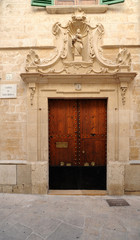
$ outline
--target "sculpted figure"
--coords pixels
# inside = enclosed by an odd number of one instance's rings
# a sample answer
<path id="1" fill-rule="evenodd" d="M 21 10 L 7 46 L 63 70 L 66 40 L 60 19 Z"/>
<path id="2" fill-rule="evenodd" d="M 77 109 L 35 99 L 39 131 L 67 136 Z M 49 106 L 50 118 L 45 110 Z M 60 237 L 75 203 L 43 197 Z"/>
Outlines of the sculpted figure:
<path id="1" fill-rule="evenodd" d="M 80 56 L 82 53 L 83 46 L 82 37 L 80 30 L 81 29 L 77 29 L 77 31 L 75 35 L 75 36 L 72 37 L 72 42 L 73 52 L 75 56 Z"/>

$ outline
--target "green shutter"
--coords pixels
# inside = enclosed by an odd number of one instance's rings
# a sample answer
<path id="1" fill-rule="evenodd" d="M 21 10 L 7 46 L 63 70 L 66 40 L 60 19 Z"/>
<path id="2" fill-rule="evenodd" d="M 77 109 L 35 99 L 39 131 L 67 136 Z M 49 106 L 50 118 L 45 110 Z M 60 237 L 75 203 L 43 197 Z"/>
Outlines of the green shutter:
<path id="1" fill-rule="evenodd" d="M 121 3 L 125 1 L 126 0 L 100 0 L 100 4 L 101 4 L 111 5 Z"/>
<path id="2" fill-rule="evenodd" d="M 45 7 L 48 5 L 54 5 L 54 0 L 31 0 L 31 6 Z"/>

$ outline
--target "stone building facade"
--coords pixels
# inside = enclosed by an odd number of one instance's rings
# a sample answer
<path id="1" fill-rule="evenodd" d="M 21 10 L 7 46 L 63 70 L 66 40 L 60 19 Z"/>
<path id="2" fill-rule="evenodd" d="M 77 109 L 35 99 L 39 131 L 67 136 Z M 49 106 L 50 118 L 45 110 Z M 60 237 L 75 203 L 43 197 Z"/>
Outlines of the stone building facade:
<path id="1" fill-rule="evenodd" d="M 139 0 L 127 0 L 122 4 L 118 4 L 109 6 L 101 5 L 65 7 L 54 6 L 45 8 L 32 7 L 29 0 L 0 0 L 0 192 L 44 194 L 49 192 L 49 152 L 48 99 L 107 99 L 107 186 L 106 188 L 107 194 L 118 195 L 126 193 L 140 193 L 140 14 L 140 4 Z M 78 51 L 74 43 L 73 38 L 79 38 L 78 47 Z"/>

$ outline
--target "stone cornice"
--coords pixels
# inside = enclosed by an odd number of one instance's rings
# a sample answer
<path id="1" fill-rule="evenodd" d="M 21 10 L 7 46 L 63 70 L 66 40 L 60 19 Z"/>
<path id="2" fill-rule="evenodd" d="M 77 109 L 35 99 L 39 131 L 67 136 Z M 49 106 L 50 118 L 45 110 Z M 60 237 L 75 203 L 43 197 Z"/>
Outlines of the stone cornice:
<path id="1" fill-rule="evenodd" d="M 34 83 L 38 84 L 55 83 L 72 83 L 79 82 L 81 83 L 86 81 L 88 83 L 100 84 L 101 83 L 105 84 L 105 83 L 109 84 L 114 83 L 118 83 L 125 82 L 129 83 L 130 82 L 134 79 L 137 74 L 136 72 L 120 72 L 122 73 L 104 74 L 68 74 L 70 75 L 64 74 L 51 74 L 33 73 L 21 73 L 20 75 L 22 79 L 25 83 Z"/>

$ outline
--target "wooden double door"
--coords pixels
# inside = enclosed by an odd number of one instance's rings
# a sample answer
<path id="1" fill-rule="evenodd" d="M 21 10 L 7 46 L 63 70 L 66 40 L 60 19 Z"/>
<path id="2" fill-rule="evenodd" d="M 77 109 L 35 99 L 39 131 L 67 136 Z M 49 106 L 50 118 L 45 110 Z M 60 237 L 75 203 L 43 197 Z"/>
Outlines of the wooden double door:
<path id="1" fill-rule="evenodd" d="M 61 99 L 50 99 L 49 102 L 49 179 L 50 189 L 106 189 L 106 145 L 107 123 L 107 103 L 106 99 L 69 99 L 65 100 Z"/>

